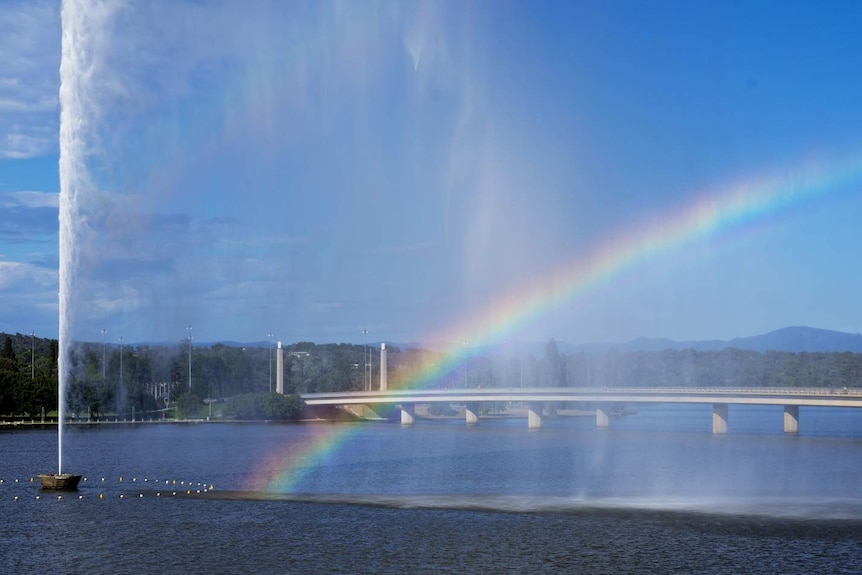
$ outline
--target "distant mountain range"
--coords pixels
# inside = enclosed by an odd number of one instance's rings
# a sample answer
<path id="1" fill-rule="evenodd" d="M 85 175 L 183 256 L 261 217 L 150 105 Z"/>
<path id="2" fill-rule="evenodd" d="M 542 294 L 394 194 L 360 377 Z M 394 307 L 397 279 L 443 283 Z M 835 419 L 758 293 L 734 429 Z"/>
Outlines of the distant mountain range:
<path id="1" fill-rule="evenodd" d="M 621 351 L 655 351 L 689 349 L 701 351 L 715 351 L 727 348 L 734 348 L 764 352 L 768 351 L 801 352 L 845 352 L 862 353 L 862 334 L 854 334 L 801 326 L 793 326 L 780 329 L 760 335 L 723 340 L 679 341 L 663 338 L 638 338 L 625 343 L 601 343 L 577 345 L 558 344 L 560 351 L 570 352 L 579 351 L 591 353 L 599 353 L 614 349 Z"/>
<path id="2" fill-rule="evenodd" d="M 761 352 L 772 351 L 795 352 L 845 352 L 862 353 L 862 335 L 802 326 L 791 326 L 760 335 L 723 340 L 692 340 L 680 341 L 664 338 L 649 338 L 643 337 L 622 343 L 605 342 L 601 343 L 573 344 L 557 341 L 558 350 L 562 353 L 602 353 L 612 350 L 624 352 L 693 349 L 700 351 L 717 351 L 727 348 L 734 348 Z M 547 342 L 510 342 L 477 350 L 481 353 L 540 357 L 544 355 Z M 218 343 L 234 347 L 274 347 L 276 343 L 267 341 L 249 342 L 224 341 L 220 342 L 195 342 L 195 345 L 209 347 Z M 387 346 L 403 349 L 418 348 L 441 350 L 450 347 L 444 344 L 424 344 L 417 342 L 387 342 Z M 379 349 L 380 342 L 367 342 L 368 347 L 373 350 Z M 149 345 L 172 345 L 152 343 Z M 293 342 L 283 342 L 287 346 Z"/>

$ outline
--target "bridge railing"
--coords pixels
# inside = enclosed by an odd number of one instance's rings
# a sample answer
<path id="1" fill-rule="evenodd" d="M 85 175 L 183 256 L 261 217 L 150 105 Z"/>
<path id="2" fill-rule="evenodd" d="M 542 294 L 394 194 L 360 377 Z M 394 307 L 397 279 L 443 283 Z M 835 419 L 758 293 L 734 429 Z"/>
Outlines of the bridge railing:
<path id="1" fill-rule="evenodd" d="M 388 397 L 419 394 L 428 395 L 486 395 L 490 397 L 503 394 L 519 395 L 523 394 L 546 395 L 570 393 L 574 395 L 604 394 L 611 395 L 634 394 L 669 394 L 678 395 L 682 394 L 703 395 L 711 394 L 722 395 L 746 395 L 789 396 L 793 397 L 806 396 L 817 396 L 862 397 L 862 387 L 838 388 L 813 387 L 809 388 L 793 387 L 616 387 L 568 387 L 562 388 L 536 387 L 534 388 L 462 388 L 438 389 L 404 389 L 380 391 L 354 391 L 301 394 L 320 398 L 333 397 L 370 397 L 384 395 Z"/>

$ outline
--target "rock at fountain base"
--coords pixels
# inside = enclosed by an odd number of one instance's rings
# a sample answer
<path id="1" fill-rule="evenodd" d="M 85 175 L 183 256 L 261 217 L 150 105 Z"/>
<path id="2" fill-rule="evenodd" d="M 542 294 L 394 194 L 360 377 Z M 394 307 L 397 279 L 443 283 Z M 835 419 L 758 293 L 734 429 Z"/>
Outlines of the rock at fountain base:
<path id="1" fill-rule="evenodd" d="M 82 476 L 80 475 L 65 473 L 60 474 L 42 474 L 38 475 L 42 490 L 62 490 L 69 491 L 76 490 Z"/>

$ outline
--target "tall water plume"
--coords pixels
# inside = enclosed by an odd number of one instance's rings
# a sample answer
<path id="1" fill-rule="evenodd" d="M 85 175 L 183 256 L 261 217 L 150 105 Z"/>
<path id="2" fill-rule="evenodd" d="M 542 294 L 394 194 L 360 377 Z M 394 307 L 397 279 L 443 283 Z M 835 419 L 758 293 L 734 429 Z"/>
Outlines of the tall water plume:
<path id="1" fill-rule="evenodd" d="M 89 94 L 94 71 L 93 28 L 99 25 L 99 20 L 106 12 L 104 3 L 94 3 L 87 0 L 64 0 L 62 6 L 62 50 L 60 72 L 60 93 L 59 170 L 60 192 L 59 219 L 59 347 L 58 370 L 59 379 L 58 394 L 58 474 L 63 472 L 63 440 L 71 354 L 74 338 L 75 301 L 78 290 L 76 273 L 79 257 L 79 237 L 86 224 L 81 208 L 83 199 L 93 190 L 86 163 L 88 152 L 86 135 L 88 122 L 95 104 Z"/>

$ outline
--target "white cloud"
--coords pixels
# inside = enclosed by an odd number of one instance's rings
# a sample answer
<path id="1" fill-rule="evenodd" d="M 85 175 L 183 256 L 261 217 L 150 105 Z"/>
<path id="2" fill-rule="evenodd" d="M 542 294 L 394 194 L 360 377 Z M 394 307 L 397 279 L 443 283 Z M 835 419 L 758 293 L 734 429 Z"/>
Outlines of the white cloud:
<path id="1" fill-rule="evenodd" d="M 54 152 L 57 148 L 60 39 L 59 2 L 38 1 L 6 1 L 0 11 L 0 82 L 0 159 L 20 159 L 34 157 Z"/>
<path id="2" fill-rule="evenodd" d="M 59 204 L 59 194 L 52 192 L 30 191 L 16 191 L 18 192 L 0 193 L 0 207 L 19 207 L 33 208 L 50 207 L 57 208 Z"/>
<path id="3" fill-rule="evenodd" d="M 0 289 L 11 292 L 17 290 L 30 289 L 35 286 L 44 287 L 57 286 L 57 271 L 30 264 L 10 261 L 0 261 Z"/>

